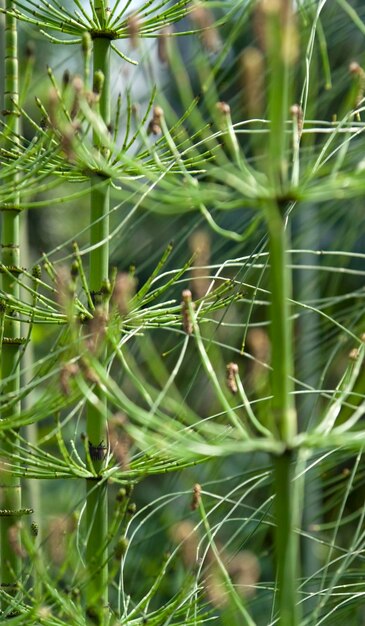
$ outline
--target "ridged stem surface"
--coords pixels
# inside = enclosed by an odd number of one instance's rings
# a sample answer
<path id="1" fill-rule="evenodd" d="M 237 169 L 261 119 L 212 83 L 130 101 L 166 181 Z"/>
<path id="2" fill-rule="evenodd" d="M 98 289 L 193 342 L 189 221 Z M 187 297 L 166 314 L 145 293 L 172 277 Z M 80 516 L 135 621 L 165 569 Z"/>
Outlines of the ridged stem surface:
<path id="1" fill-rule="evenodd" d="M 87 435 L 90 447 L 90 453 L 97 478 L 87 480 L 87 504 L 86 508 L 87 542 L 86 549 L 87 583 L 86 594 L 87 612 L 94 623 L 101 624 L 106 623 L 108 611 L 108 549 L 107 545 L 108 527 L 107 483 L 100 480 L 99 474 L 103 467 L 106 442 L 107 405 L 102 393 L 96 388 L 95 393 L 98 398 L 98 404 L 90 402 L 87 407 Z M 100 308 L 107 316 L 107 305 L 105 295 L 105 288 L 108 282 L 109 272 L 109 247 L 108 243 L 109 231 L 110 192 L 108 180 L 100 187 L 100 177 L 96 175 L 91 182 L 91 216 L 90 243 L 92 248 L 90 254 L 90 270 L 89 285 L 97 312 Z M 93 57 L 94 74 L 100 72 L 104 80 L 99 100 L 99 112 L 107 126 L 110 121 L 110 41 L 106 38 L 94 38 Z M 103 7 L 97 2 L 94 10 L 101 15 Z M 94 135 L 94 145 L 102 151 L 98 137 Z"/>
<path id="2" fill-rule="evenodd" d="M 11 471 L 0 471 L 0 541 L 1 549 L 0 572 L 1 587 L 11 596 L 15 595 L 19 581 L 21 567 L 19 522 L 21 503 L 21 491 L 19 478 L 13 476 Z M 13 191 L 0 209 L 2 215 L 1 230 L 1 261 L 8 269 L 10 273 L 2 272 L 1 277 L 1 287 L 5 293 L 15 298 L 19 298 L 19 287 L 16 279 L 17 273 L 11 270 L 19 267 L 20 260 L 19 239 L 19 197 L 17 191 L 17 175 L 13 174 Z M 7 123 L 7 149 L 15 149 L 18 143 L 19 122 L 15 106 L 18 100 L 18 57 L 16 20 L 7 13 L 5 17 L 4 92 L 4 111 Z M 18 319 L 7 310 L 4 328 L 4 339 L 1 349 L 1 366 L 2 394 L 18 394 L 20 381 L 18 359 L 19 355 L 20 325 Z M 17 444 L 12 440 L 10 432 L 7 439 L 2 441 L 4 452 L 11 452 Z M 16 403 L 10 411 L 1 411 L 1 419 L 8 418 L 20 411 L 20 404 Z M 2 608 L 11 610 L 8 600 L 3 600 Z M 7 0 L 6 9 L 10 10 L 14 9 L 12 1 Z"/>
<path id="3" fill-rule="evenodd" d="M 283 455 L 272 457 L 275 501 L 275 534 L 277 601 L 275 606 L 279 626 L 297 626 L 299 622 L 298 597 L 299 543 L 297 530 L 300 483 L 293 478 L 297 454 L 291 449 L 293 440 L 297 432 L 297 420 L 294 398 L 293 333 L 291 317 L 292 272 L 290 268 L 288 217 L 290 210 L 290 186 L 288 173 L 289 145 L 288 125 L 292 100 L 295 63 L 299 55 L 296 20 L 297 14 L 293 0 L 263 3 L 268 73 L 268 104 L 270 123 L 270 132 L 268 150 L 267 173 L 272 192 L 271 199 L 266 201 L 263 208 L 269 235 L 271 305 L 270 310 L 271 364 L 271 405 L 268 418 L 268 425 L 274 436 L 283 443 Z"/>

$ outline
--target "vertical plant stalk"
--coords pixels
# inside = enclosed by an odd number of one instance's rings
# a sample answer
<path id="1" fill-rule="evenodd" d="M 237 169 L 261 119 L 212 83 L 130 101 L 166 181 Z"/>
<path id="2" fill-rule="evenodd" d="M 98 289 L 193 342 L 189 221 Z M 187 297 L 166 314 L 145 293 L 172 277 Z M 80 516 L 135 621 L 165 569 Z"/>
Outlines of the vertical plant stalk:
<path id="1" fill-rule="evenodd" d="M 271 306 L 270 308 L 271 324 L 272 363 L 271 382 L 272 397 L 270 417 L 271 419 L 270 430 L 289 447 L 297 431 L 297 422 L 293 395 L 294 387 L 293 379 L 292 326 L 290 316 L 291 280 L 291 272 L 289 266 L 289 256 L 287 250 L 287 236 L 284 219 L 278 206 L 273 203 L 268 207 L 267 218 L 269 230 Z"/>
<path id="2" fill-rule="evenodd" d="M 270 126 L 268 176 L 271 182 L 273 199 L 264 203 L 263 210 L 269 230 L 270 262 L 272 368 L 271 383 L 273 394 L 270 430 L 289 447 L 297 427 L 293 398 L 293 380 L 292 332 L 289 303 L 292 279 L 288 261 L 287 231 L 285 221 L 285 196 L 287 192 L 288 135 L 287 128 L 291 98 L 293 78 L 293 69 L 298 53 L 298 45 L 293 0 L 280 0 L 276 2 L 263 4 L 269 76 L 269 104 Z"/>
<path id="3" fill-rule="evenodd" d="M 268 166 L 271 182 L 278 194 L 286 188 L 288 170 L 287 153 L 289 138 L 286 128 L 291 100 L 293 77 L 293 69 L 299 53 L 296 24 L 296 18 L 293 0 L 279 0 L 275 2 L 269 2 L 263 3 L 263 9 L 265 21 L 265 36 L 267 51 L 267 59 L 269 80 L 268 101 L 270 116 L 270 135 L 268 155 L 269 159 Z"/>
<path id="4" fill-rule="evenodd" d="M 298 481 L 294 481 L 295 455 L 288 449 L 284 454 L 273 458 L 275 498 L 275 517 L 276 521 L 275 534 L 277 596 L 276 607 L 278 614 L 278 625 L 283 626 L 297 626 L 299 622 L 299 614 L 297 598 L 299 545 L 298 536 L 295 531 L 299 520 L 298 509 L 299 505 L 298 488 Z"/>
<path id="5" fill-rule="evenodd" d="M 21 504 L 21 496 L 20 481 L 8 471 L 0 471 L 0 529 L 1 557 L 0 566 L 1 588 L 12 596 L 16 594 L 21 569 L 20 552 L 16 545 L 19 540 L 19 520 Z M 20 257 L 19 244 L 19 196 L 16 190 L 17 184 L 17 176 L 15 173 L 12 180 L 14 191 L 5 205 L 0 206 L 2 217 L 1 240 L 1 260 L 11 273 L 2 273 L 1 284 L 4 292 L 15 298 L 19 298 L 19 289 L 16 279 L 17 273 L 11 271 L 19 266 Z M 7 13 L 5 19 L 5 72 L 4 111 L 7 118 L 8 147 L 13 149 L 18 140 L 19 126 L 18 116 L 14 105 L 18 100 L 18 67 L 17 32 L 16 19 Z M 1 358 L 2 393 L 18 395 L 20 382 L 20 370 L 17 364 L 20 345 L 20 324 L 16 317 L 7 312 L 9 316 L 5 319 Z M 16 403 L 10 411 L 2 410 L 1 417 L 6 418 L 20 411 L 20 404 Z M 11 452 L 16 445 L 16 441 L 2 441 L 4 453 Z M 6 9 L 10 11 L 14 8 L 12 0 L 7 0 Z M 9 608 L 9 601 L 2 601 L 2 608 Z"/>
<path id="6" fill-rule="evenodd" d="M 297 421 L 294 400 L 292 341 L 293 342 L 290 306 L 292 279 L 289 261 L 284 199 L 288 190 L 288 157 L 289 139 L 287 128 L 291 100 L 294 66 L 299 54 L 294 5 L 293 0 L 280 0 L 263 4 L 265 22 L 266 46 L 269 81 L 268 99 L 270 119 L 269 159 L 267 164 L 268 174 L 272 189 L 272 201 L 267 201 L 263 208 L 268 227 L 270 252 L 271 330 L 272 361 L 271 382 L 272 400 L 268 426 L 273 434 L 282 442 L 284 451 L 282 455 L 272 457 L 275 499 L 275 531 L 277 602 L 278 626 L 298 626 L 299 615 L 297 598 L 299 543 L 295 529 L 298 521 L 299 491 L 299 482 L 292 479 L 297 455 L 292 449 L 292 443 L 297 431 Z"/>
<path id="7" fill-rule="evenodd" d="M 285 226 L 285 219 L 278 206 L 273 203 L 267 207 L 267 219 L 269 230 L 270 250 L 271 328 L 272 361 L 271 382 L 272 397 L 269 428 L 284 445 L 284 454 L 272 457 L 274 474 L 275 506 L 275 515 L 276 525 L 275 534 L 277 597 L 277 606 L 280 626 L 297 626 L 299 617 L 297 598 L 299 544 L 296 530 L 299 519 L 298 515 L 299 499 L 298 495 L 299 481 L 293 481 L 296 453 L 291 448 L 292 441 L 297 432 L 297 420 L 294 402 L 293 383 L 292 325 L 290 317 L 291 273 L 288 258 L 287 234 Z"/>
<path id="8" fill-rule="evenodd" d="M 99 400 L 98 405 L 90 403 L 87 408 L 86 423 L 90 454 L 96 478 L 87 480 L 87 494 L 86 513 L 87 533 L 86 556 L 87 576 L 86 597 L 87 613 L 96 624 L 105 623 L 108 604 L 108 552 L 107 543 L 108 529 L 107 482 L 100 479 L 100 473 L 103 468 L 106 448 L 106 433 L 107 411 L 106 399 L 100 391 L 96 390 Z M 107 178 L 104 185 L 100 186 L 100 178 L 96 176 L 91 182 L 91 214 L 90 243 L 92 248 L 90 252 L 90 276 L 89 285 L 96 311 L 103 309 L 107 314 L 107 291 L 109 271 L 109 247 L 108 242 L 109 230 L 110 188 Z M 108 127 L 110 119 L 110 39 L 98 37 L 93 42 L 94 91 L 99 92 L 99 113 Z M 104 22 L 105 8 L 102 0 L 95 0 L 95 10 L 103 27 Z M 94 138 L 94 145 L 102 150 L 99 140 L 95 133 Z"/>

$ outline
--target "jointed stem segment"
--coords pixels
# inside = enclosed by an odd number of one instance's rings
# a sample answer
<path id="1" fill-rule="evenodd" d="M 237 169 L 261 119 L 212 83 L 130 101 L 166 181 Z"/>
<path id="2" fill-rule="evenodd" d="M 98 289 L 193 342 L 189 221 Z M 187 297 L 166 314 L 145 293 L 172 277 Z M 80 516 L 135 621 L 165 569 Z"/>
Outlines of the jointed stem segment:
<path id="1" fill-rule="evenodd" d="M 278 608 L 280 626 L 296 626 L 298 622 L 297 593 L 297 555 L 299 547 L 298 537 L 295 532 L 294 518 L 297 483 L 293 481 L 293 464 L 294 458 L 290 448 L 297 431 L 297 420 L 294 401 L 293 377 L 292 330 L 290 306 L 291 290 L 291 272 L 288 260 L 288 235 L 285 218 L 279 206 L 274 203 L 265 205 L 265 210 L 269 234 L 270 255 L 271 325 L 271 340 L 272 360 L 271 381 L 272 397 L 269 426 L 270 431 L 288 447 L 284 455 L 272 457 L 274 476 L 276 535 L 275 541 L 277 562 Z"/>
<path id="2" fill-rule="evenodd" d="M 107 481 L 95 480 L 87 480 L 87 496 L 86 517 L 88 530 L 86 552 L 87 578 L 86 595 L 87 613 L 94 622 L 101 625 L 106 622 L 108 610 L 108 551 L 107 547 L 108 525 Z M 95 187 L 95 180 L 91 180 L 90 269 L 89 288 L 95 307 L 95 315 L 102 313 L 106 318 L 108 313 L 109 263 L 109 226 L 110 192 L 109 182 L 106 178 L 104 185 Z M 102 390 L 96 389 L 96 395 L 100 401 L 96 405 L 90 402 L 87 407 L 87 433 L 90 449 L 90 455 L 95 473 L 99 475 L 104 466 L 106 449 L 107 404 Z M 107 127 L 110 122 L 110 38 L 96 38 L 93 42 L 93 60 L 94 72 L 103 78 L 99 98 L 99 112 Z M 95 4 L 96 13 L 102 15 L 105 7 L 97 0 Z M 96 133 L 94 139 L 95 146 L 102 150 Z"/>
<path id="3" fill-rule="evenodd" d="M 21 570 L 21 562 L 19 536 L 19 520 L 21 508 L 21 491 L 19 478 L 3 470 L 0 474 L 0 509 L 8 513 L 0 516 L 0 546 L 1 550 L 0 571 L 0 584 L 11 595 L 15 595 Z M 16 190 L 18 177 L 14 172 L 12 180 L 14 192 L 8 199 L 4 208 L 0 205 L 2 215 L 1 234 L 1 263 L 8 268 L 17 268 L 13 271 L 1 273 L 1 286 L 4 292 L 19 300 L 19 287 L 16 278 L 20 263 L 19 236 L 19 196 Z M 16 142 L 19 135 L 19 121 L 16 109 L 18 98 L 18 76 L 17 31 L 15 18 L 6 13 L 5 22 L 5 88 L 4 101 L 7 124 L 6 132 L 12 136 L 12 143 Z M 15 315 L 10 315 L 4 321 L 2 337 L 7 337 L 7 342 L 2 339 L 1 352 L 1 369 L 2 393 L 18 396 L 20 384 L 19 349 L 20 324 Z M 16 402 L 10 410 L 1 412 L 1 418 L 8 418 L 20 412 L 20 402 Z M 5 454 L 13 449 L 17 444 L 8 440 L 1 442 Z M 11 610 L 8 600 L 3 600 L 2 608 Z M 13 7 L 12 0 L 7 0 L 6 8 L 11 11 Z"/>

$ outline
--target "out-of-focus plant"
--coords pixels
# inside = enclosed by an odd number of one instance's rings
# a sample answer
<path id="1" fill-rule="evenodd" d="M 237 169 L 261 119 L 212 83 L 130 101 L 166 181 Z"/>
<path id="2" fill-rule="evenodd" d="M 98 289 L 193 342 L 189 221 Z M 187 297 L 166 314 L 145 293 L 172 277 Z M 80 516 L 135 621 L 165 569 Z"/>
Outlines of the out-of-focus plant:
<path id="1" fill-rule="evenodd" d="M 10 0 L 6 6 L 5 115 L 1 130 L 2 289 L 1 294 L 1 605 L 3 618 L 14 624 L 196 624 L 218 620 L 223 624 L 321 624 L 361 612 L 362 581 L 363 509 L 354 502 L 361 475 L 363 440 L 363 288 L 350 281 L 363 276 L 363 257 L 350 238 L 339 243 L 328 233 L 319 241 L 312 228 L 347 220 L 353 209 L 359 230 L 364 224 L 356 208 L 365 191 L 362 153 L 364 70 L 353 61 L 348 72 L 348 88 L 334 94 L 335 118 L 316 120 L 316 100 L 331 83 L 331 60 L 327 52 L 326 27 L 332 23 L 325 1 L 145 2 L 131 12 L 131 2 L 61 5 L 56 1 L 26 4 Z M 21 22 L 36 28 L 55 45 L 73 46 L 80 56 L 80 76 L 65 72 L 60 82 L 48 68 L 48 96 L 36 99 L 39 116 L 34 118 L 17 98 L 16 27 Z M 109 58 L 116 53 L 123 65 L 134 61 L 114 43 L 126 38 L 133 49 L 149 37 L 157 38 L 160 61 L 166 63 L 182 115 L 157 86 L 141 114 L 129 91 L 112 103 L 113 80 Z M 22 210 L 51 211 L 58 205 L 81 202 L 90 201 L 90 218 L 83 231 L 45 254 L 32 271 L 21 266 L 17 221 Z M 55 513 L 46 550 L 35 540 L 36 527 L 26 523 L 32 510 L 21 507 L 20 479 L 86 482 L 86 499 L 72 519 Z M 161 214 L 166 224 L 182 213 L 188 225 L 176 233 L 174 244 L 153 239 L 153 269 L 138 282 L 138 271 L 127 257 L 116 270 L 109 260 L 135 237 L 142 219 L 149 214 Z M 131 495 L 137 484 L 154 486 L 153 477 L 177 472 L 188 482 L 199 464 L 199 483 L 153 496 L 137 511 Z M 183 18 L 188 26 L 177 34 L 196 38 L 193 80 L 175 42 L 172 26 Z M 32 337 L 39 337 L 40 355 L 31 377 L 22 377 L 22 357 Z M 337 5 L 362 33 L 361 15 L 342 0 Z M 149 559 L 154 547 L 149 535 L 170 546 L 170 553 Z M 21 427 L 38 423 L 38 442 L 25 440 Z M 234 57 L 241 34 L 255 34 L 255 41 Z M 314 363 L 310 377 L 303 366 L 307 340 Z M 229 470 L 215 481 L 210 473 L 221 459 Z M 318 548 L 313 564 L 304 568 L 304 550 Z M 22 118 L 34 132 L 27 142 L 17 124 Z M 307 274 L 316 285 L 313 296 L 301 287 Z M 321 350 L 299 330 L 316 333 Z M 331 279 L 339 273 L 350 280 L 342 285 Z M 20 321 L 30 329 L 24 338 L 19 337 Z M 322 67 L 326 85 L 314 82 Z M 47 567 L 47 549 L 56 567 Z M 316 489 L 307 491 L 314 475 Z M 49 492 L 44 507 L 53 505 Z M 21 287 L 32 297 L 21 298 Z"/>

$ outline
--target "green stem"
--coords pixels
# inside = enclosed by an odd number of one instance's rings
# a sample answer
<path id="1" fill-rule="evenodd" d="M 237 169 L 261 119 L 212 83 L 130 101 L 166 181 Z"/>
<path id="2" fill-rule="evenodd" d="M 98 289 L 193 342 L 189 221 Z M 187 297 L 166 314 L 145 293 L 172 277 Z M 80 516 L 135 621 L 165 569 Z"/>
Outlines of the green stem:
<path id="1" fill-rule="evenodd" d="M 100 481 L 100 474 L 104 464 L 106 437 L 107 404 L 102 392 L 97 389 L 96 393 L 100 400 L 97 407 L 91 403 L 87 407 L 86 424 L 91 458 L 96 476 L 94 480 L 87 480 L 87 498 L 86 513 L 87 533 L 86 556 L 87 577 L 86 596 L 87 614 L 93 622 L 101 625 L 107 621 L 108 589 L 108 553 L 107 544 L 108 528 L 107 481 Z M 98 176 L 91 183 L 91 216 L 90 243 L 92 248 L 90 254 L 90 290 L 96 309 L 96 315 L 101 308 L 107 313 L 107 289 L 109 273 L 109 226 L 110 192 L 109 181 L 105 179 L 105 184 L 96 188 L 95 183 L 101 184 Z M 93 54 L 94 74 L 98 73 L 103 79 L 99 101 L 99 112 L 107 126 L 110 122 L 110 40 L 97 37 L 94 41 Z M 94 8 L 102 15 L 104 9 L 97 1 Z M 99 141 L 95 134 L 93 143 L 102 150 Z"/>
<path id="2" fill-rule="evenodd" d="M 291 289 L 291 273 L 288 255 L 287 231 L 283 214 L 279 206 L 274 202 L 265 206 L 270 241 L 271 341 L 272 360 L 271 381 L 272 400 L 268 426 L 272 433 L 286 444 L 287 450 L 282 456 L 273 457 L 276 523 L 275 543 L 276 553 L 276 574 L 278 590 L 279 626 L 296 626 L 298 622 L 297 593 L 297 559 L 299 552 L 298 538 L 295 532 L 294 515 L 295 509 L 295 485 L 292 479 L 292 454 L 290 450 L 292 441 L 297 432 L 297 421 L 294 402 L 293 387 L 293 363 L 292 344 L 293 338 L 290 307 Z"/>
<path id="3" fill-rule="evenodd" d="M 110 199 L 110 188 L 109 181 L 105 179 L 105 185 L 100 186 L 100 178 L 97 175 L 92 183 L 91 198 L 91 217 L 90 244 L 94 247 L 90 255 L 90 289 L 94 297 L 96 305 L 103 305 L 102 287 L 108 282 L 109 272 L 109 221 Z M 101 73 L 103 80 L 99 97 L 99 112 L 106 125 L 110 125 L 110 40 L 98 38 L 94 40 L 94 74 Z M 94 137 L 94 144 L 102 150 L 98 136 L 95 132 Z"/>
<path id="4" fill-rule="evenodd" d="M 14 511 L 13 515 L 0 516 L 1 566 L 1 585 L 7 587 L 15 585 L 18 581 L 20 569 L 20 557 L 14 549 L 14 545 L 9 538 L 18 521 L 18 512 L 21 506 L 20 480 L 9 473 L 3 472 L 0 481 L 0 509 L 8 511 Z M 13 317 L 5 321 L 4 328 L 5 337 L 12 339 L 15 343 L 4 343 L 2 347 L 1 370 L 1 378 L 3 382 L 2 393 L 17 395 L 19 391 L 20 381 L 19 375 L 18 356 L 20 345 L 16 341 L 20 334 L 20 323 Z M 1 238 L 2 252 L 2 262 L 8 266 L 19 266 L 19 243 L 18 239 L 19 229 L 19 214 L 14 211 L 4 211 L 2 218 L 2 234 Z M 2 280 L 2 289 L 7 293 L 18 298 L 18 285 L 13 278 L 3 273 Z M 20 402 L 13 406 L 11 410 L 2 412 L 2 419 L 20 413 Z M 1 444 L 5 452 L 11 452 L 17 444 L 14 442 L 8 443 L 8 439 Z"/>
<path id="5" fill-rule="evenodd" d="M 274 475 L 276 534 L 275 532 L 277 593 L 278 602 L 279 626 L 297 626 L 299 617 L 297 594 L 298 578 L 297 574 L 299 550 L 299 541 L 295 529 L 295 518 L 299 504 L 297 483 L 293 481 L 293 453 L 291 449 L 292 442 L 297 432 L 297 420 L 294 401 L 293 364 L 292 344 L 293 340 L 290 305 L 292 282 L 288 251 L 288 235 L 284 215 L 279 205 L 274 202 L 265 206 L 265 210 L 269 233 L 270 257 L 271 323 L 271 341 L 272 359 L 271 382 L 272 396 L 269 427 L 272 433 L 286 445 L 286 453 L 272 459 Z"/>
<path id="6" fill-rule="evenodd" d="M 294 402 L 293 363 L 292 345 L 293 339 L 290 306 L 289 301 L 291 297 L 291 272 L 289 268 L 289 259 L 287 241 L 288 236 L 285 226 L 285 220 L 278 206 L 273 203 L 267 207 L 267 219 L 269 231 L 270 251 L 270 272 L 271 306 L 270 310 L 271 324 L 271 337 L 272 363 L 271 382 L 272 394 L 270 430 L 290 446 L 291 442 L 297 431 L 297 422 Z"/>
<path id="7" fill-rule="evenodd" d="M 295 517 L 298 505 L 298 485 L 293 481 L 292 442 L 297 432 L 297 420 L 294 401 L 292 344 L 293 340 L 290 305 L 292 279 L 289 260 L 283 198 L 287 192 L 288 182 L 288 135 L 286 127 L 291 103 L 294 66 L 299 53 L 296 32 L 296 17 L 292 0 L 283 0 L 273 3 L 265 3 L 264 10 L 269 82 L 268 99 L 270 123 L 268 174 L 274 199 L 265 203 L 264 212 L 268 226 L 270 251 L 271 329 L 272 362 L 271 381 L 272 400 L 268 426 L 271 431 L 287 447 L 284 454 L 273 458 L 276 522 L 275 542 L 278 595 L 278 626 L 296 626 L 299 619 L 297 597 L 298 578 L 297 573 L 299 550 L 298 536 L 295 532 Z"/>
<path id="8" fill-rule="evenodd" d="M 299 615 L 297 599 L 298 571 L 299 543 L 295 530 L 296 526 L 296 512 L 298 505 L 296 493 L 297 484 L 293 481 L 294 465 L 293 453 L 288 451 L 282 455 L 273 458 L 275 498 L 275 516 L 276 520 L 275 535 L 277 592 L 278 624 L 282 626 L 296 626 L 299 622 Z"/>
<path id="9" fill-rule="evenodd" d="M 282 193 L 286 186 L 288 169 L 287 164 L 288 135 L 286 128 L 291 102 L 293 75 L 293 67 L 298 54 L 296 36 L 295 14 L 292 0 L 283 0 L 273 3 L 266 3 L 264 8 L 268 71 L 269 81 L 268 99 L 270 123 L 270 130 L 268 171 L 272 185 L 278 194 Z"/>
<path id="10" fill-rule="evenodd" d="M 0 515 L 0 541 L 1 549 L 0 578 L 1 586 L 11 595 L 15 595 L 19 581 L 21 567 L 20 550 L 15 546 L 19 540 L 18 526 L 21 503 L 20 481 L 9 472 L 2 472 L 0 479 L 0 509 L 4 514 Z M 19 196 L 16 191 L 17 175 L 14 174 L 13 182 L 14 192 L 7 200 L 6 206 L 0 206 L 2 217 L 1 242 L 1 262 L 9 268 L 10 272 L 2 274 L 1 284 L 3 291 L 15 298 L 19 298 L 19 288 L 15 276 L 11 273 L 11 268 L 19 266 Z M 19 123 L 14 104 L 18 102 L 18 76 L 17 35 L 16 20 L 6 12 L 5 23 L 5 70 L 4 74 L 5 82 L 4 105 L 7 122 L 9 148 L 13 148 L 18 141 Z M 20 382 L 19 368 L 18 363 L 20 324 L 15 315 L 9 315 L 4 324 L 4 336 L 13 340 L 2 345 L 1 366 L 2 393 L 18 394 Z M 11 410 L 1 412 L 1 417 L 6 418 L 20 412 L 20 403 L 15 403 Z M 1 443 L 5 453 L 11 452 L 17 444 L 15 440 L 8 444 L 8 440 Z M 6 10 L 13 10 L 12 0 L 6 0 Z M 8 599 L 2 603 L 4 608 L 10 608 Z"/>

